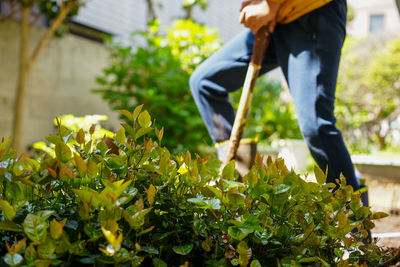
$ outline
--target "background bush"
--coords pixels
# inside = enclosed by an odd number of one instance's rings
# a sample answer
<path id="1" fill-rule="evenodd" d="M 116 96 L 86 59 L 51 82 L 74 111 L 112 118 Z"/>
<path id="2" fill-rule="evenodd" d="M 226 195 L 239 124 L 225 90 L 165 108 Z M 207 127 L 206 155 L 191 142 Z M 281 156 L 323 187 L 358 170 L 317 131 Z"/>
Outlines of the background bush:
<path id="1" fill-rule="evenodd" d="M 366 230 L 374 227 L 372 220 L 387 216 L 382 213 L 371 213 L 370 208 L 361 206 L 360 192 L 355 192 L 341 180 L 341 187 L 333 194 L 334 184 L 325 184 L 326 176 L 320 169 L 314 169 L 318 183 L 304 182 L 299 175 L 289 171 L 281 160 L 264 165 L 260 156 L 242 184 L 236 181 L 234 161 L 227 165 L 219 177 L 217 168 L 208 168 L 208 158 L 193 157 L 190 153 L 171 154 L 168 150 L 160 145 L 164 132 L 155 128 L 149 113 L 138 106 L 133 113 L 121 111 L 130 121 L 114 135 L 114 140 L 105 137 L 95 139 L 95 128 L 91 127 L 88 132 L 81 130 L 73 132 L 60 124 L 57 136 L 52 136 L 46 139 L 55 145 L 55 157 L 44 155 L 36 159 L 23 155 L 18 155 L 9 147 L 10 139 L 0 143 L 0 220 L 2 264 L 36 266 L 62 265 L 67 266 L 87 265 L 148 266 L 300 266 L 304 264 L 331 266 L 347 266 L 354 263 L 365 263 L 375 266 L 385 261 L 390 255 L 373 244 L 365 245 L 361 240 L 367 236 Z M 341 259 L 345 252 L 349 253 L 349 259 Z M 154 131 L 155 140 L 147 136 Z M 356 228 L 357 232 L 351 233 Z"/>
<path id="2" fill-rule="evenodd" d="M 350 145 L 353 151 L 365 153 L 381 150 L 394 150 L 398 152 L 398 145 L 400 145 L 400 137 L 398 134 L 400 127 L 400 52 L 400 39 L 395 39 L 389 40 L 383 36 L 382 38 L 368 37 L 360 39 L 354 38 L 347 38 L 344 48 L 339 75 L 337 91 L 337 103 L 335 111 L 338 119 L 338 125 L 342 129 L 346 140 Z"/>
<path id="3" fill-rule="evenodd" d="M 157 118 L 156 125 L 164 127 L 166 135 L 163 143 L 172 150 L 194 149 L 201 143 L 211 143 L 210 139 L 190 92 L 189 85 L 189 78 L 195 67 L 203 60 L 209 56 L 220 47 L 221 41 L 217 32 L 190 20 L 178 20 L 171 27 L 159 30 L 158 20 L 151 23 L 147 32 L 134 32 L 133 41 L 137 46 L 126 46 L 114 44 L 111 49 L 112 65 L 103 71 L 103 76 L 96 79 L 101 88 L 95 92 L 101 93 L 104 99 L 115 109 L 126 109 L 132 111 L 136 103 L 143 103 L 153 115 Z"/>

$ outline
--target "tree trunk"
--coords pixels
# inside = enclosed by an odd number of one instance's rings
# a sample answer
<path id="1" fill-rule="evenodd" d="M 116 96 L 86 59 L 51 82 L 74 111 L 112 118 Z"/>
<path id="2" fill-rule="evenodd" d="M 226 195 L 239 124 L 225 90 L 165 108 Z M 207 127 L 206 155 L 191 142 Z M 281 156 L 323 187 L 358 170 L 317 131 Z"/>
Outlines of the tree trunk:
<path id="1" fill-rule="evenodd" d="M 25 92 L 28 75 L 27 67 L 28 63 L 29 32 L 30 24 L 29 26 L 30 7 L 25 5 L 22 9 L 21 18 L 21 32 L 20 45 L 19 66 L 18 79 L 17 92 L 14 104 L 13 134 L 13 146 L 17 151 L 21 151 L 22 131 L 25 96 Z"/>
<path id="2" fill-rule="evenodd" d="M 186 12 L 185 17 L 186 20 L 191 19 L 192 19 L 193 6 L 191 5 L 186 8 L 185 9 Z"/>
<path id="3" fill-rule="evenodd" d="M 21 27 L 20 64 L 18 78 L 17 92 L 14 105 L 13 136 L 13 146 L 17 151 L 22 152 L 23 150 L 22 144 L 23 130 L 23 120 L 26 90 L 27 81 L 29 74 L 39 55 L 53 36 L 56 30 L 65 19 L 70 11 L 77 3 L 73 0 L 69 0 L 66 4 L 61 6 L 58 16 L 54 19 L 51 25 L 36 47 L 31 57 L 28 56 L 29 36 L 29 26 L 30 8 L 27 4 L 22 8 Z"/>
<path id="4" fill-rule="evenodd" d="M 146 0 L 148 11 L 147 15 L 147 19 L 148 21 L 155 20 L 157 18 L 154 6 L 153 0 Z"/>
<path id="5" fill-rule="evenodd" d="M 398 10 L 400 16 L 400 0 L 396 0 L 396 3 Z"/>

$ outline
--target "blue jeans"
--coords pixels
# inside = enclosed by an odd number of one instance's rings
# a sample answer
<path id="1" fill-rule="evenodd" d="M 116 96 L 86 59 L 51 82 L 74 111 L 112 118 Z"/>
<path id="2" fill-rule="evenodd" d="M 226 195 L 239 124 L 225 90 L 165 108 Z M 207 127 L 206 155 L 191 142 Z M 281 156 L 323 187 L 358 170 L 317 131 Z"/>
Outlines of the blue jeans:
<path id="1" fill-rule="evenodd" d="M 345 145 L 340 131 L 335 127 L 334 105 L 337 76 L 342 47 L 346 33 L 346 26 L 347 8 L 345 0 L 334 0 L 334 1 L 288 24 L 278 24 L 273 34 L 271 42 L 266 52 L 260 75 L 280 66 L 288 83 L 293 99 L 301 132 L 313 157 L 321 169 L 328 170 L 328 178 L 332 181 L 342 173 L 346 178 L 348 183 L 355 189 L 359 188 L 351 158 Z M 243 86 L 248 64 L 251 58 L 254 39 L 254 35 L 248 29 L 240 34 L 200 65 L 191 76 L 190 83 L 192 94 L 214 143 L 229 139 L 235 116 L 235 112 L 228 100 L 228 93 L 237 90 Z"/>

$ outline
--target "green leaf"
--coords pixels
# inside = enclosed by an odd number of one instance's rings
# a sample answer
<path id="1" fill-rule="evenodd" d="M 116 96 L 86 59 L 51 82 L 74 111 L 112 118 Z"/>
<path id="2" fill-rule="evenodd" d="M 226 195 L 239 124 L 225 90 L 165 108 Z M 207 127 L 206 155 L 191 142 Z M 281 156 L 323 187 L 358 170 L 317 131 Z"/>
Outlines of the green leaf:
<path id="1" fill-rule="evenodd" d="M 81 156 L 77 153 L 74 153 L 74 158 L 76 165 L 76 166 L 78 170 L 80 175 L 82 176 L 86 175 L 87 171 L 87 166 L 85 162 Z"/>
<path id="2" fill-rule="evenodd" d="M 40 241 L 45 237 L 47 233 L 48 225 L 46 221 L 42 217 L 32 214 L 28 214 L 25 219 L 22 225 L 25 233 L 32 241 Z"/>
<path id="3" fill-rule="evenodd" d="M 34 214 L 40 217 L 45 220 L 46 220 L 52 215 L 56 212 L 52 210 L 41 210 L 43 211 L 39 211 Z"/>
<path id="4" fill-rule="evenodd" d="M 146 134 L 152 131 L 154 129 L 150 127 L 148 128 L 141 128 L 136 132 L 135 136 L 135 140 L 136 140 Z"/>
<path id="5" fill-rule="evenodd" d="M 141 113 L 138 118 L 139 125 L 143 128 L 147 128 L 151 126 L 151 118 L 150 114 L 146 111 L 145 111 Z"/>
<path id="6" fill-rule="evenodd" d="M 55 149 L 57 159 L 61 160 L 60 161 L 65 163 L 69 161 L 72 157 L 72 153 L 68 145 L 66 145 L 63 141 L 62 143 L 61 141 L 57 143 Z"/>
<path id="7" fill-rule="evenodd" d="M 79 144 L 84 144 L 85 142 L 85 134 L 83 130 L 81 129 L 80 129 L 77 134 L 76 136 L 76 140 L 78 143 Z"/>
<path id="8" fill-rule="evenodd" d="M 240 241 L 247 237 L 247 236 L 254 231 L 251 230 L 241 229 L 235 226 L 232 226 L 228 228 L 228 235 L 234 239 Z"/>
<path id="9" fill-rule="evenodd" d="M 12 221 L 16 215 L 16 211 L 14 209 L 7 200 L 0 200 L 0 208 L 3 212 L 4 215 L 6 219 Z"/>
<path id="10" fill-rule="evenodd" d="M 23 263 L 23 258 L 20 254 L 16 254 L 12 255 L 9 253 L 7 253 L 3 258 L 5 263 L 11 266 L 17 266 Z"/>
<path id="11" fill-rule="evenodd" d="M 381 219 L 389 216 L 390 215 L 384 212 L 376 212 L 372 214 L 371 219 L 372 220 Z"/>
<path id="12" fill-rule="evenodd" d="M 222 199 L 222 193 L 218 188 L 208 185 L 206 185 L 206 186 L 211 192 L 215 194 L 215 195 L 218 199 Z"/>
<path id="13" fill-rule="evenodd" d="M 225 166 L 222 172 L 222 178 L 228 180 L 232 180 L 234 179 L 235 167 L 235 161 L 232 160 Z"/>
<path id="14" fill-rule="evenodd" d="M 11 137 L 9 138 L 2 143 L 0 145 L 0 151 L 4 151 L 8 150 L 11 144 L 12 139 Z"/>
<path id="15" fill-rule="evenodd" d="M 37 251 L 39 258 L 44 259 L 50 259 L 51 257 L 54 253 L 56 249 L 56 247 L 55 243 L 51 238 L 47 238 L 45 242 L 43 242 L 38 246 Z"/>
<path id="16" fill-rule="evenodd" d="M 117 111 L 119 112 L 123 115 L 127 117 L 129 120 L 133 120 L 132 114 L 127 110 L 121 110 Z"/>
<path id="17" fill-rule="evenodd" d="M 120 128 L 116 134 L 115 141 L 119 143 L 124 144 L 126 141 L 125 128 L 123 127 L 121 128 Z"/>
<path id="18" fill-rule="evenodd" d="M 35 248 L 33 244 L 34 243 L 30 243 L 30 244 L 26 249 L 24 255 L 24 257 L 27 263 L 29 264 L 34 261 L 37 257 L 37 253 Z"/>
<path id="19" fill-rule="evenodd" d="M 92 179 L 96 177 L 97 177 L 98 171 L 98 167 L 97 163 L 93 162 L 89 162 L 87 166 L 87 176 Z"/>
<path id="20" fill-rule="evenodd" d="M 280 184 L 278 185 L 273 188 L 274 190 L 274 194 L 276 195 L 284 193 L 290 190 L 292 186 L 284 184 Z"/>
<path id="21" fill-rule="evenodd" d="M 318 183 L 319 184 L 321 185 L 325 183 L 327 178 L 326 174 L 317 166 L 314 166 L 314 172 L 316 179 Z"/>
<path id="22" fill-rule="evenodd" d="M 18 232 L 22 232 L 22 228 L 14 222 L 9 220 L 4 220 L 6 221 L 0 221 L 0 231 L 7 231 Z"/>
<path id="23" fill-rule="evenodd" d="M 134 122 L 137 118 L 139 114 L 143 107 L 143 103 L 142 105 L 137 106 L 134 110 L 132 114 L 132 119 Z"/>
<path id="24" fill-rule="evenodd" d="M 53 144 L 57 144 L 56 143 L 61 141 L 62 139 L 57 135 L 58 136 L 52 135 L 45 138 L 45 139 L 51 143 Z"/>
<path id="25" fill-rule="evenodd" d="M 257 260 L 253 260 L 250 265 L 250 267 L 262 267 L 259 261 Z"/>
<path id="26" fill-rule="evenodd" d="M 191 252 L 193 248 L 193 244 L 188 244 L 180 246 L 175 246 L 172 248 L 174 252 L 180 255 L 187 255 Z"/>
<path id="27" fill-rule="evenodd" d="M 128 134 L 133 137 L 135 136 L 135 131 L 132 126 L 129 125 L 125 123 L 121 123 L 121 124 Z"/>
<path id="28" fill-rule="evenodd" d="M 154 258 L 153 257 L 152 262 L 154 266 L 155 267 L 168 267 L 167 263 L 162 260 L 159 258 Z"/>
<path id="29" fill-rule="evenodd" d="M 155 255 L 159 254 L 159 253 L 158 249 L 153 247 L 148 246 L 144 246 L 140 248 L 142 249 L 141 250 L 149 254 L 153 254 Z"/>

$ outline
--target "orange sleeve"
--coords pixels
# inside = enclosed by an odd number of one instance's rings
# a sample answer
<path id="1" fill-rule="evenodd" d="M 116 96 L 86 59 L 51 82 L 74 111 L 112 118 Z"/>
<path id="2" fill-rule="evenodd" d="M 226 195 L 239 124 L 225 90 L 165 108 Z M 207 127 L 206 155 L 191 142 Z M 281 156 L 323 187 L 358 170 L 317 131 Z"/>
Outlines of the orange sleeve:
<path id="1" fill-rule="evenodd" d="M 268 0 L 268 2 L 272 2 L 282 4 L 287 1 L 285 0 Z"/>

